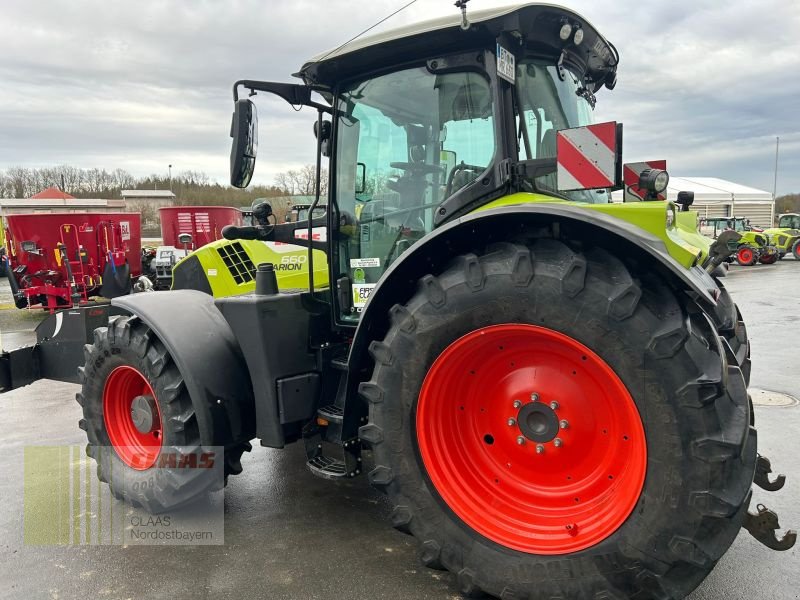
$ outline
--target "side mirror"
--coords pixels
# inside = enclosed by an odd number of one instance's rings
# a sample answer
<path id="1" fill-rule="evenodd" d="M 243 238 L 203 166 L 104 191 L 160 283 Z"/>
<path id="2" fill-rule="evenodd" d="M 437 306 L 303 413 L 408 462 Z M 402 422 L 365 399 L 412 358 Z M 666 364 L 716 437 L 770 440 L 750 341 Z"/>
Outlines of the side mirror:
<path id="1" fill-rule="evenodd" d="M 244 188 L 249 185 L 254 171 L 258 144 L 258 125 L 257 112 L 254 104 L 248 99 L 240 99 L 235 102 L 235 109 L 233 115 L 230 135 L 233 139 L 230 160 L 230 167 L 231 185 L 238 188 Z"/>

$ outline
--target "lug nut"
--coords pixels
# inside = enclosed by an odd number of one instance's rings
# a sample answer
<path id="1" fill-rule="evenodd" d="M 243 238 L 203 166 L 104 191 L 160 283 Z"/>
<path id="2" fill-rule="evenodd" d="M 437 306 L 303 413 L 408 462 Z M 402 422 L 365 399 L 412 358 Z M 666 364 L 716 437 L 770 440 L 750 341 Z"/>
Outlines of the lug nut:
<path id="1" fill-rule="evenodd" d="M 542 444 L 538 444 L 536 447 L 536 453 L 539 454 L 540 454 L 544 453 L 545 449 L 543 445 Z"/>
<path id="2" fill-rule="evenodd" d="M 509 418 L 507 422 L 508 426 L 513 426 L 516 424 L 516 420 L 512 417 L 513 418 Z"/>
<path id="3" fill-rule="evenodd" d="M 516 409 L 520 408 L 522 404 L 520 400 L 514 400 L 513 405 L 514 408 Z"/>
<path id="4" fill-rule="evenodd" d="M 559 438 L 555 438 L 554 441 L 554 446 L 557 447 L 561 447 L 563 443 L 561 439 Z"/>
<path id="5" fill-rule="evenodd" d="M 524 436 L 518 436 L 517 439 L 517 444 L 519 445 L 523 445 L 525 444 L 525 440 Z"/>
<path id="6" fill-rule="evenodd" d="M 564 419 L 562 420 L 561 420 L 559 424 L 561 429 L 567 429 L 569 426 L 568 420 Z"/>
<path id="7" fill-rule="evenodd" d="M 552 401 L 550 404 L 550 408 L 553 410 L 557 410 L 559 407 L 559 403 L 555 401 Z"/>
<path id="8" fill-rule="evenodd" d="M 537 402 L 539 401 L 539 397 L 538 393 L 532 393 L 530 397 L 531 401 L 533 402 Z"/>

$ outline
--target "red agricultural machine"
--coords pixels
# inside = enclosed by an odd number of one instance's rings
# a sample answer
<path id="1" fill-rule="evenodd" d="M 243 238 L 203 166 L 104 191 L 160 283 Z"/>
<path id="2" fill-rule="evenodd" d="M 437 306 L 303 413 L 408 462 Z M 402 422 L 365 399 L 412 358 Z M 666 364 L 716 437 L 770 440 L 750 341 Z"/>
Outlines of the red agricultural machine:
<path id="1" fill-rule="evenodd" d="M 227 225 L 242 225 L 242 212 L 236 208 L 225 206 L 178 206 L 176 207 L 163 207 L 159 209 L 162 237 L 162 244 L 166 246 L 183 247 L 179 240 L 180 234 L 190 234 L 193 238 L 191 249 L 195 249 L 199 247 L 222 238 L 222 229 Z"/>
<path id="2" fill-rule="evenodd" d="M 141 275 L 141 242 L 140 215 L 136 213 L 55 213 L 10 215 L 5 218 L 6 256 L 6 270 L 16 306 L 20 308 L 40 307 L 52 311 L 87 302 L 93 296 L 112 298 L 130 293 L 133 278 Z"/>
<path id="3" fill-rule="evenodd" d="M 243 212 L 236 208 L 223 206 L 179 206 L 177 207 L 163 207 L 159 209 L 161 225 L 162 243 L 159 247 L 146 253 L 144 258 L 143 272 L 152 278 L 156 289 L 167 289 L 171 286 L 173 266 L 197 248 L 222 238 L 221 230 L 228 225 L 240 226 L 243 222 Z"/>

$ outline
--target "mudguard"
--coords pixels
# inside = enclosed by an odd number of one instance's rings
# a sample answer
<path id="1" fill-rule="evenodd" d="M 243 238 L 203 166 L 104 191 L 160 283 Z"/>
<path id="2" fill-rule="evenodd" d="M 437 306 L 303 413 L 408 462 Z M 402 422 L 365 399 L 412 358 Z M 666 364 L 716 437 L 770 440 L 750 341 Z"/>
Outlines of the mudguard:
<path id="1" fill-rule="evenodd" d="M 649 263 L 675 287 L 695 294 L 699 302 L 712 311 L 716 303 L 714 292 L 716 286 L 712 277 L 700 267 L 685 268 L 671 257 L 661 239 L 634 225 L 602 213 L 567 204 L 532 203 L 507 206 L 468 214 L 445 225 L 415 244 L 391 265 L 371 294 L 362 314 L 351 348 L 348 363 L 351 383 L 356 381 L 358 371 L 364 366 L 369 343 L 383 335 L 388 328 L 389 310 L 393 305 L 407 300 L 414 291 L 417 280 L 424 274 L 441 272 L 453 257 L 473 250 L 477 239 L 481 245 L 506 241 L 514 237 L 535 234 L 537 229 L 558 227 L 570 229 L 572 238 L 604 243 L 630 256 L 637 256 L 640 261 Z"/>
<path id="2" fill-rule="evenodd" d="M 238 343 L 226 321 L 215 306 L 213 297 L 195 290 L 181 290 L 144 293 L 115 298 L 111 304 L 136 316 L 149 326 L 166 347 L 181 373 L 195 409 L 202 443 L 206 445 L 224 446 L 232 443 L 252 440 L 255 435 L 255 419 L 252 387 L 246 364 Z"/>

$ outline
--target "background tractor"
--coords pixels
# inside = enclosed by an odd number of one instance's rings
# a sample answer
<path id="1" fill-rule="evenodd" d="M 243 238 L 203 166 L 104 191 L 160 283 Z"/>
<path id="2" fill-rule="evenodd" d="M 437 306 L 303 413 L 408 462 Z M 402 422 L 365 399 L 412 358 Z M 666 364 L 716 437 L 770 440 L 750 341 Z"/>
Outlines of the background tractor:
<path id="1" fill-rule="evenodd" d="M 461 592 L 513 598 L 683 598 L 704 579 L 743 527 L 772 548 L 791 548 L 795 535 L 776 538 L 777 516 L 766 508 L 749 513 L 752 483 L 770 487 L 765 460 L 759 456 L 748 393 L 749 355 L 746 329 L 728 293 L 709 273 L 729 254 L 725 235 L 704 254 L 676 231 L 676 205 L 660 200 L 610 205 L 609 190 L 622 188 L 621 125 L 591 123 L 597 93 L 615 87 L 617 50 L 583 17 L 561 7 L 535 4 L 471 13 L 461 15 L 356 40 L 303 64 L 297 84 L 244 80 L 235 83 L 230 181 L 241 188 L 250 183 L 256 160 L 257 118 L 252 96 L 264 92 L 316 111 L 317 193 L 306 221 L 276 223 L 265 214 L 254 226 L 228 227 L 222 234 L 232 244 L 275 242 L 304 246 L 309 277 L 301 289 L 289 289 L 276 278 L 277 262 L 255 264 L 253 293 L 216 299 L 195 290 L 176 290 L 114 299 L 120 314 L 97 331 L 80 370 L 82 421 L 100 476 L 117 496 L 157 512 L 180 507 L 219 485 L 215 479 L 158 464 L 163 452 L 191 453 L 199 447 L 224 447 L 225 477 L 241 472 L 240 457 L 254 439 L 273 449 L 302 442 L 311 473 L 333 481 L 365 475 L 392 502 L 392 525 L 418 538 L 422 563 L 454 572 Z M 325 214 L 319 217 L 321 163 L 328 158 L 331 178 Z M 665 172 L 643 172 L 639 183 L 657 196 L 665 187 Z"/>
<path id="2" fill-rule="evenodd" d="M 752 227 L 749 220 L 745 217 L 712 217 L 704 220 L 705 226 L 712 237 L 716 240 L 722 231 L 737 231 L 740 235 L 733 255 L 738 264 L 745 266 L 750 266 L 758 263 L 767 264 L 774 264 L 781 256 L 779 250 L 772 242 L 772 238 L 767 232 Z"/>
<path id="3" fill-rule="evenodd" d="M 779 252 L 779 258 L 783 258 L 787 254 L 791 253 L 796 260 L 800 260 L 800 215 L 791 213 L 787 213 L 779 216 L 778 221 L 778 226 L 774 228 L 766 229 L 764 233 L 768 234 L 773 245 L 775 245 Z"/>

